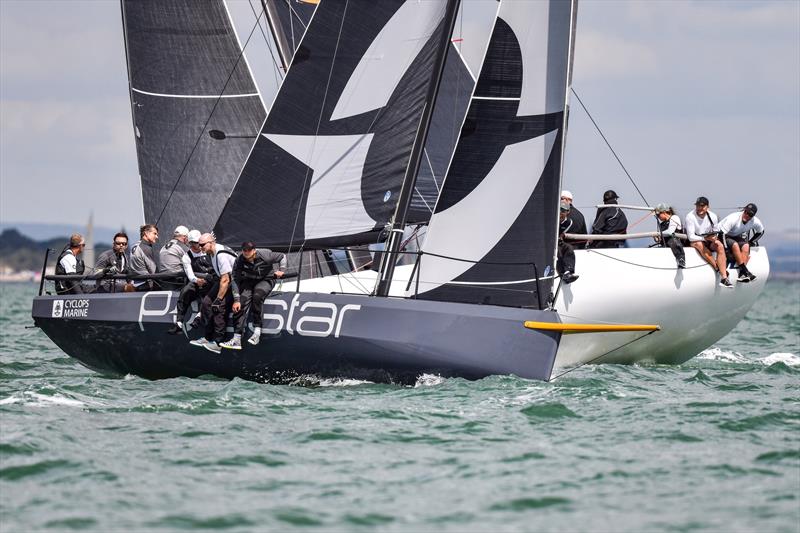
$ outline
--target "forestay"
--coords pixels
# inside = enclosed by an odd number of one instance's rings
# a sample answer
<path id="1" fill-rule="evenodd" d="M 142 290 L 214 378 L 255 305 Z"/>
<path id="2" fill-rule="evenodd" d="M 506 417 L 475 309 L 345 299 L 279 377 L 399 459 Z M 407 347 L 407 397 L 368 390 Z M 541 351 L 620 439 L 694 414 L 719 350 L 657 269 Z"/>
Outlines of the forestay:
<path id="1" fill-rule="evenodd" d="M 537 307 L 545 303 L 551 289 L 552 278 L 546 277 L 540 284 L 542 294 L 536 295 L 536 273 L 545 276 L 553 270 L 558 219 L 558 199 L 560 180 L 575 4 L 568 0 L 536 1 L 502 0 L 479 77 L 450 167 L 432 218 L 418 270 L 420 299 Z M 409 295 L 416 291 L 413 283 Z"/>
<path id="2" fill-rule="evenodd" d="M 214 224 L 252 146 L 253 137 L 265 119 L 265 111 L 224 4 L 221 0 L 162 0 L 158 2 L 122 0 L 122 8 L 130 85 L 131 106 L 141 181 L 145 222 L 157 222 L 168 233 L 179 224 L 206 230 Z M 224 132 L 228 136 L 223 140 L 216 140 L 207 133 L 213 130 Z"/>
<path id="3" fill-rule="evenodd" d="M 440 34 L 443 30 L 444 0 L 420 2 L 350 0 L 339 2 L 321 2 L 311 20 L 270 113 L 214 230 L 220 239 L 235 244 L 256 233 L 259 245 L 281 248 L 300 245 L 329 246 L 372 242 L 393 213 L 424 104 Z"/>

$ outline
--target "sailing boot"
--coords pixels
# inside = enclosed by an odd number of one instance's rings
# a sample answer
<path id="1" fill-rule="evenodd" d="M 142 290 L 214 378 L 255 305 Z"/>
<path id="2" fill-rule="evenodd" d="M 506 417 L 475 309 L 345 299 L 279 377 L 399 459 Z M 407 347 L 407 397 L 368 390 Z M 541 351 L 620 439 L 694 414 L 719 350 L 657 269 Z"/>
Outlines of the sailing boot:
<path id="1" fill-rule="evenodd" d="M 561 277 L 562 281 L 566 284 L 570 284 L 577 280 L 579 276 L 574 274 L 570 271 L 566 271 Z"/>
<path id="2" fill-rule="evenodd" d="M 242 350 L 241 339 L 241 334 L 234 334 L 233 338 L 228 341 L 220 343 L 219 346 L 221 348 L 237 350 Z"/>
<path id="3" fill-rule="evenodd" d="M 214 340 L 203 345 L 205 349 L 206 349 L 217 354 L 221 354 L 221 349 L 220 345 L 216 342 Z"/>
<path id="4" fill-rule="evenodd" d="M 205 337 L 201 337 L 201 338 L 189 341 L 190 344 L 195 346 L 204 347 L 210 343 Z"/>
<path id="5" fill-rule="evenodd" d="M 681 257 L 682 258 L 677 259 L 677 268 L 680 269 L 685 269 L 686 267 L 685 262 L 685 258 Z"/>
<path id="6" fill-rule="evenodd" d="M 721 286 L 726 288 L 733 289 L 734 287 L 727 277 L 725 278 L 721 278 L 719 284 Z"/>
<path id="7" fill-rule="evenodd" d="M 252 345 L 257 345 L 260 341 L 261 328 L 259 327 L 255 327 L 253 333 L 248 340 L 248 342 Z"/>
<path id="8" fill-rule="evenodd" d="M 749 282 L 755 280 L 756 276 L 750 272 L 746 265 L 742 264 L 737 267 L 739 273 L 738 282 Z"/>

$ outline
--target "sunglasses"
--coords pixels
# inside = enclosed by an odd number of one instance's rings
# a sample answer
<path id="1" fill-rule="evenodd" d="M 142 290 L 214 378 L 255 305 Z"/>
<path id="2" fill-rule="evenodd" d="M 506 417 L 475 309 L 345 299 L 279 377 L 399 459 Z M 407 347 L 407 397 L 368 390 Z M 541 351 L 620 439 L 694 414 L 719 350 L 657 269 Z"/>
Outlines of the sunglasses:
<path id="1" fill-rule="evenodd" d="M 129 244 L 126 242 L 114 242 L 113 244 L 117 246 L 123 246 Z"/>
<path id="2" fill-rule="evenodd" d="M 204 242 L 202 243 L 198 242 L 197 244 L 200 246 L 204 246 L 211 243 L 210 242 L 209 240 L 208 242 Z"/>

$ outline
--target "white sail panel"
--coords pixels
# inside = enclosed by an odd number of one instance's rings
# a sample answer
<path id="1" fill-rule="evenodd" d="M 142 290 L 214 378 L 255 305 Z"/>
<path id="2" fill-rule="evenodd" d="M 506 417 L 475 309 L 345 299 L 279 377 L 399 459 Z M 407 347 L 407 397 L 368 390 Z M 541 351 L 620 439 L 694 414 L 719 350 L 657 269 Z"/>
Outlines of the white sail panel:
<path id="1" fill-rule="evenodd" d="M 497 162 L 485 179 L 461 201 L 436 215 L 429 229 L 423 248 L 428 255 L 420 262 L 420 291 L 429 291 L 455 279 L 471 268 L 491 251 L 515 222 L 533 192 L 537 182 L 530 179 L 530 175 L 540 175 L 549 159 L 556 137 L 555 131 L 518 143 L 506 146 Z M 472 281 L 477 285 L 481 283 L 498 283 L 497 277 Z M 501 280 L 500 283 L 516 282 L 520 280 Z M 464 234 L 468 239 L 452 238 Z M 463 259 L 467 261 L 455 261 L 446 257 Z M 406 296 L 412 296 L 414 291 L 410 290 Z M 519 168 L 525 168 L 527 172 L 520 172 Z M 482 212 L 489 216 L 479 216 Z"/>
<path id="2" fill-rule="evenodd" d="M 405 2 L 397 11 L 372 42 L 353 72 L 340 96 L 331 116 L 332 121 L 385 107 L 407 69 L 425 45 L 444 15 L 445 2 L 409 0 Z"/>
<path id="3" fill-rule="evenodd" d="M 310 239 L 371 231 L 376 222 L 365 211 L 360 192 L 364 164 L 373 135 L 305 136 L 265 134 L 262 135 L 282 148 L 311 169 L 313 177 L 310 181 L 305 216 L 305 236 Z"/>

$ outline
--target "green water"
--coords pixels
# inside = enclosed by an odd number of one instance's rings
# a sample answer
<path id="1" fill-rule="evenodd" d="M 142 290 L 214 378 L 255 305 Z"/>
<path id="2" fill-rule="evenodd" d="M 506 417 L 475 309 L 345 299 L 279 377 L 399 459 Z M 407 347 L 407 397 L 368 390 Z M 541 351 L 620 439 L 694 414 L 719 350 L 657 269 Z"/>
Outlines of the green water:
<path id="1" fill-rule="evenodd" d="M 413 387 L 309 379 L 305 386 L 271 386 L 239 381 L 173 379 L 157 382 L 102 377 L 74 362 L 30 324 L 31 285 L 0 285 L 0 505 L 0 529 L 4 532 L 36 530 L 182 530 L 186 529 L 368 531 L 800 531 L 800 284 L 771 282 L 744 322 L 717 345 L 682 366 L 594 366 L 581 368 L 550 384 L 500 376 L 474 382 L 425 376 Z"/>

